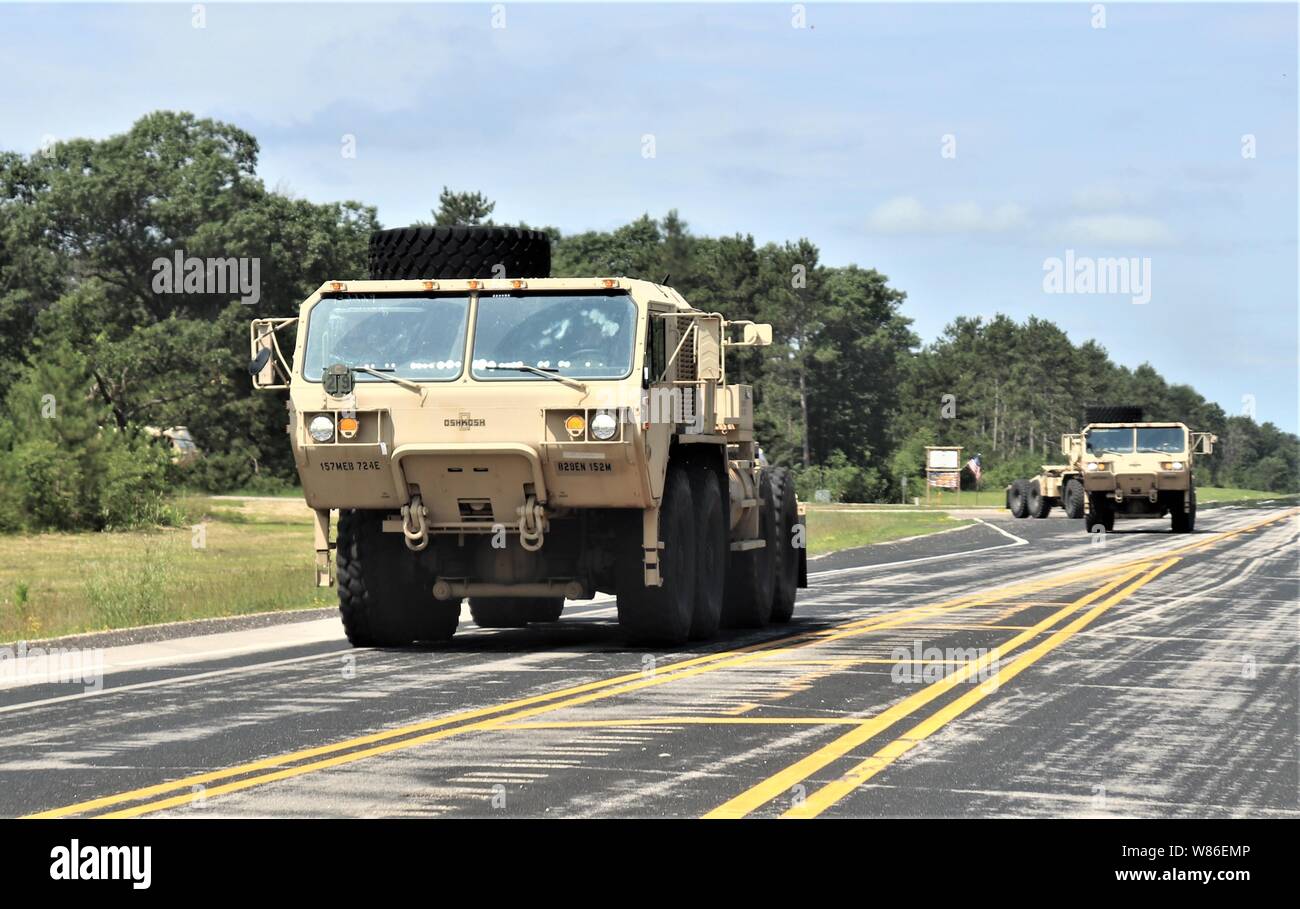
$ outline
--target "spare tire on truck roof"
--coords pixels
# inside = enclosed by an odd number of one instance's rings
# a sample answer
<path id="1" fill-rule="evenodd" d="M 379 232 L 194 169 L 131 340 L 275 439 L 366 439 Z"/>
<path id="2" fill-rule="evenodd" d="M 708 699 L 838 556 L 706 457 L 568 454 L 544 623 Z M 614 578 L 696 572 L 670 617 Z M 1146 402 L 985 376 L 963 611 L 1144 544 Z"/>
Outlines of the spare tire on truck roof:
<path id="1" fill-rule="evenodd" d="M 369 275 L 373 279 L 540 278 L 550 276 L 551 251 L 549 237 L 542 231 L 519 228 L 459 226 L 455 227 L 410 227 L 381 230 L 371 234 L 369 245 Z"/>
<path id="2" fill-rule="evenodd" d="M 1094 423 L 1128 423 L 1143 422 L 1144 415 L 1142 406 L 1128 405 L 1086 405 L 1084 409 L 1083 424 L 1086 425 Z"/>

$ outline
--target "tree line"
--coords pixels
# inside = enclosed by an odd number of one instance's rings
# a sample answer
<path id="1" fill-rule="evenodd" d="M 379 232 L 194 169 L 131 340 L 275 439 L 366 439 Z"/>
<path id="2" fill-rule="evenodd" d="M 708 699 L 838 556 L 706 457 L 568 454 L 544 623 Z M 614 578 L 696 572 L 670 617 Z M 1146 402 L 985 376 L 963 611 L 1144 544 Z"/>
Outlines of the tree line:
<path id="1" fill-rule="evenodd" d="M 368 235 L 380 227 L 375 207 L 359 202 L 313 203 L 267 187 L 257 175 L 258 140 L 236 126 L 182 112 L 156 112 L 140 118 L 127 132 L 101 140 L 72 139 L 31 154 L 0 152 L 0 391 L 0 528 L 128 526 L 165 520 L 167 491 L 179 485 L 214 491 L 279 487 L 294 481 L 282 398 L 253 393 L 244 369 L 250 317 L 295 314 L 300 301 L 327 279 L 365 275 Z M 1047 320 L 956 319 L 938 340 L 923 346 L 905 313 L 906 295 L 871 267 L 824 265 L 809 239 L 758 244 L 751 235 L 695 236 L 676 210 L 656 219 L 647 214 L 615 230 L 567 234 L 550 227 L 555 275 L 616 274 L 668 281 L 697 307 L 774 324 L 776 344 L 738 353 L 729 367 L 755 386 L 757 421 L 768 459 L 797 469 L 801 494 L 825 487 L 844 500 L 888 500 L 901 494 L 900 477 L 916 477 L 924 444 L 959 444 L 984 456 L 987 484 L 1026 474 L 1053 454 L 1060 433 L 1076 430 L 1083 403 L 1142 403 L 1153 419 L 1178 419 L 1219 434 L 1220 443 L 1201 480 L 1283 492 L 1298 490 L 1297 438 L 1246 416 L 1230 416 L 1186 385 L 1169 385 L 1152 366 L 1120 367 L 1094 340 L 1076 344 Z M 187 256 L 259 259 L 260 297 L 254 308 L 233 301 L 233 293 L 160 294 L 153 282 L 157 260 Z M 431 223 L 490 223 L 495 204 L 481 194 L 443 190 Z M 186 424 L 205 455 L 191 465 L 176 465 L 142 429 Z"/>

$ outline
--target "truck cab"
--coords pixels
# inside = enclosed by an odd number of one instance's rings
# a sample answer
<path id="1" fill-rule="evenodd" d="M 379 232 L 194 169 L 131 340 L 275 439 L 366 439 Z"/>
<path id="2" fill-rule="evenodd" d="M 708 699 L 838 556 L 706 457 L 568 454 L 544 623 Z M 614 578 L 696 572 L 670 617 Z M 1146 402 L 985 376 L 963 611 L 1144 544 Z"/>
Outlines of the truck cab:
<path id="1" fill-rule="evenodd" d="M 1139 423 L 1093 423 L 1084 427 L 1078 438 L 1082 456 L 1080 462 L 1084 494 L 1085 527 L 1090 531 L 1097 527 L 1113 530 L 1115 518 L 1162 518 L 1169 515 L 1174 532 L 1192 532 L 1195 522 L 1196 500 L 1193 464 L 1195 455 L 1211 453 L 1216 437 L 1209 433 L 1191 431 L 1185 424 L 1177 422 L 1143 422 Z"/>
<path id="2" fill-rule="evenodd" d="M 771 343 L 771 327 L 697 310 L 670 287 L 630 278 L 464 278 L 328 281 L 303 302 L 297 319 L 258 319 L 249 327 L 254 387 L 288 391 L 288 437 L 307 503 L 316 515 L 317 584 L 337 581 L 345 626 L 354 645 L 448 639 L 464 597 L 480 626 L 507 627 L 557 619 L 565 599 L 589 599 L 600 591 L 618 595 L 620 621 L 636 639 L 674 642 L 711 635 L 721 622 L 740 626 L 787 620 L 806 570 L 793 484 L 785 470 L 760 468 L 754 436 L 752 388 L 727 377 L 725 351 Z M 297 323 L 291 356 L 280 349 L 280 335 Z M 337 543 L 331 543 L 331 515 L 339 514 Z M 716 500 L 717 526 L 708 523 Z"/>

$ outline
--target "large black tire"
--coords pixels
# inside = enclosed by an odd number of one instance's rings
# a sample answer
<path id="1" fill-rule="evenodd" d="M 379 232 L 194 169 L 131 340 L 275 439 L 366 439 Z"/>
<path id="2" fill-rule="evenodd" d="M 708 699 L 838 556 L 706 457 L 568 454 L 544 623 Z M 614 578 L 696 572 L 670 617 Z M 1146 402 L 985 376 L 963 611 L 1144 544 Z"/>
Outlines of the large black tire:
<path id="1" fill-rule="evenodd" d="M 1189 492 L 1189 506 L 1185 508 L 1180 498 L 1171 508 L 1171 521 L 1173 533 L 1190 533 L 1194 531 L 1196 514 L 1196 494 L 1194 486 Z"/>
<path id="2" fill-rule="evenodd" d="M 1091 534 L 1097 527 L 1101 527 L 1108 533 L 1114 530 L 1115 513 L 1110 501 L 1103 495 L 1093 495 L 1089 504 L 1089 510 L 1085 517 L 1085 530 Z"/>
<path id="3" fill-rule="evenodd" d="M 471 597 L 468 602 L 472 618 L 477 625 L 484 628 L 512 628 L 523 627 L 532 622 L 552 622 L 558 620 L 563 611 L 564 598 L 520 597 L 488 598 Z"/>
<path id="4" fill-rule="evenodd" d="M 795 534 L 798 521 L 797 502 L 793 479 L 786 468 L 775 468 L 771 471 L 773 496 L 775 503 L 776 531 L 774 596 L 770 620 L 775 623 L 788 623 L 793 615 L 798 585 L 800 552 L 796 545 Z"/>
<path id="5" fill-rule="evenodd" d="M 1029 511 L 1026 481 L 1017 479 L 1011 485 L 1008 495 L 1008 507 L 1014 518 L 1021 519 L 1028 517 Z"/>
<path id="6" fill-rule="evenodd" d="M 690 469 L 691 488 L 697 532 L 696 560 L 696 588 L 689 637 L 695 640 L 706 640 L 716 636 L 721 621 L 728 550 L 728 530 L 723 514 L 722 498 L 717 473 L 703 465 L 692 465 Z"/>
<path id="7" fill-rule="evenodd" d="M 1028 510 L 1031 517 L 1039 519 L 1048 517 L 1052 507 L 1050 498 L 1041 494 L 1041 488 L 1038 480 L 1030 480 L 1028 486 L 1029 486 L 1027 498 Z"/>
<path id="8" fill-rule="evenodd" d="M 369 247 L 369 271 L 371 279 L 535 278 L 549 276 L 551 252 L 549 239 L 543 231 L 498 227 L 407 227 L 376 231 L 371 235 Z"/>
<path id="9" fill-rule="evenodd" d="M 1072 478 L 1067 480 L 1063 489 L 1063 506 L 1067 518 L 1076 519 L 1083 517 L 1085 492 L 1081 481 Z"/>
<path id="10" fill-rule="evenodd" d="M 723 610 L 722 626 L 732 628 L 756 628 L 765 626 L 771 619 L 775 585 L 777 537 L 776 503 L 771 478 L 772 470 L 765 469 L 760 472 L 758 495 L 760 503 L 759 526 L 760 538 L 765 541 L 766 547 L 730 553 Z"/>
<path id="11" fill-rule="evenodd" d="M 436 574 L 427 555 L 408 551 L 402 535 L 382 532 L 383 513 L 345 509 L 340 514 L 336 555 L 338 592 L 341 616 L 348 639 L 353 646 L 396 647 L 419 641 L 441 642 L 450 639 L 459 624 L 460 600 L 442 601 L 433 599 L 432 588 Z"/>
<path id="12" fill-rule="evenodd" d="M 1088 405 L 1084 407 L 1083 421 L 1084 425 L 1095 423 L 1121 423 L 1142 422 L 1144 417 L 1143 407 L 1133 405 Z"/>
<path id="13" fill-rule="evenodd" d="M 661 503 L 660 534 L 664 546 L 659 555 L 662 586 L 652 588 L 644 586 L 639 522 L 624 554 L 617 586 L 617 609 L 620 626 L 630 643 L 675 645 L 686 641 L 691 630 L 696 590 L 697 535 L 689 475 L 683 467 L 674 464 L 668 471 Z"/>

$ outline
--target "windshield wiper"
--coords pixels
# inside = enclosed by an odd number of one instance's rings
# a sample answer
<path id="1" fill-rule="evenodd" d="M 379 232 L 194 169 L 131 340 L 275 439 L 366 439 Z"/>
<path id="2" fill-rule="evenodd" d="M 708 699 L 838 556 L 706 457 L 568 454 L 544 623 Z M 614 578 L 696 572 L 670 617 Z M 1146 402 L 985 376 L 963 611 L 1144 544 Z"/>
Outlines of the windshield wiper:
<path id="1" fill-rule="evenodd" d="M 419 394 L 423 397 L 424 390 L 420 385 L 405 379 L 390 374 L 393 370 L 384 370 L 362 366 L 352 366 L 353 370 L 367 373 L 388 382 L 399 385 L 401 387 Z"/>
<path id="2" fill-rule="evenodd" d="M 560 375 L 557 369 L 522 365 L 496 365 L 482 367 L 489 370 L 511 370 L 528 372 L 549 379 L 560 382 L 585 393 L 588 387 L 582 382 Z"/>

